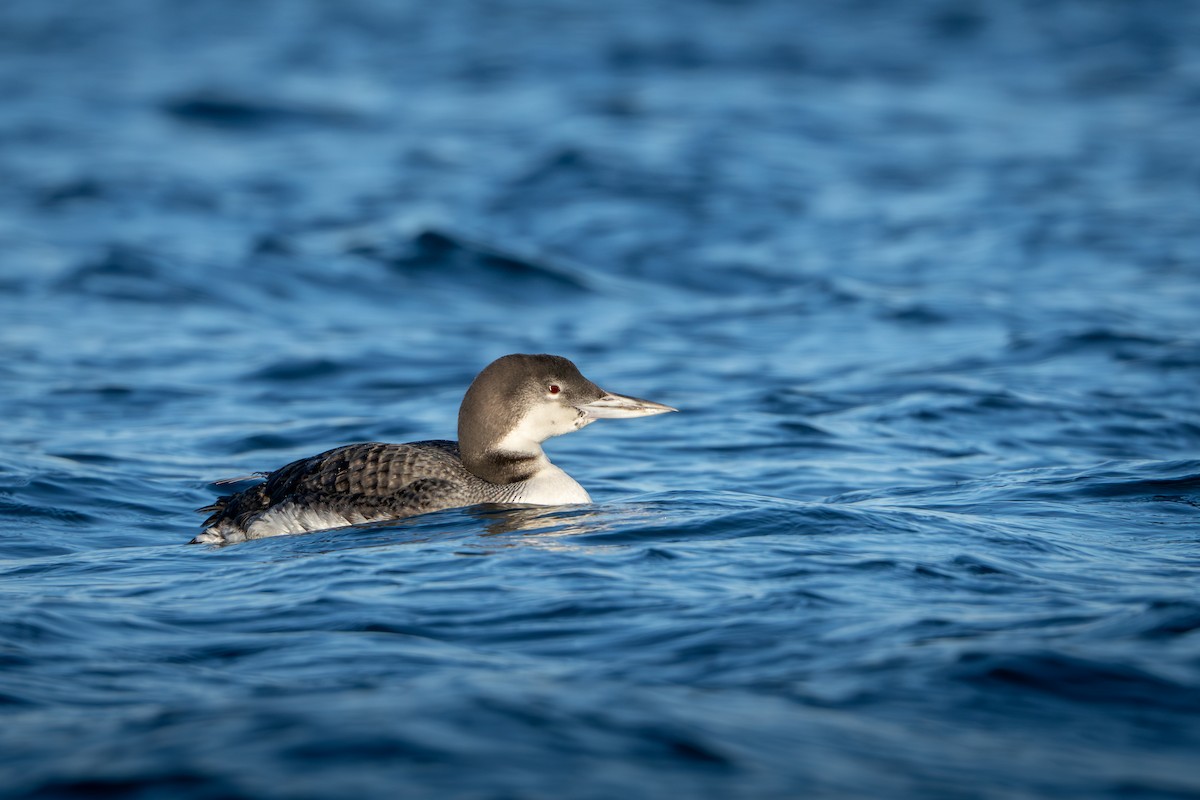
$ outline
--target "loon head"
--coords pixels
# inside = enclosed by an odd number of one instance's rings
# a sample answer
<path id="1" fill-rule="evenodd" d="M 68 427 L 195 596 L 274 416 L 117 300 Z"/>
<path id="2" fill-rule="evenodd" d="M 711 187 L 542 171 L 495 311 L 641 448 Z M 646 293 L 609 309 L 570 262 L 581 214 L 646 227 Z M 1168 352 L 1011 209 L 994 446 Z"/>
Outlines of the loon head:
<path id="1" fill-rule="evenodd" d="M 678 410 L 659 403 L 607 392 L 584 377 L 569 359 L 553 355 L 512 354 L 497 359 L 480 372 L 468 389 L 460 407 L 458 426 L 459 447 L 464 466 L 476 475 L 494 483 L 509 483 L 527 476 L 535 463 L 545 458 L 540 444 L 547 439 L 577 430 L 598 419 L 649 416 Z"/>

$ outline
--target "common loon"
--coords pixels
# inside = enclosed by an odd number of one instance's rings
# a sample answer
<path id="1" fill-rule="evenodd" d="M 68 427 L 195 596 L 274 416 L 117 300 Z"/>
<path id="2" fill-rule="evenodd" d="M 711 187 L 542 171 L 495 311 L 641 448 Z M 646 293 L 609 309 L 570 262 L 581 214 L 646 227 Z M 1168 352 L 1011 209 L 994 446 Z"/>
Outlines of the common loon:
<path id="1" fill-rule="evenodd" d="M 483 504 L 567 505 L 592 502 L 587 490 L 549 460 L 541 446 L 546 439 L 580 429 L 597 419 L 647 416 L 678 410 L 652 401 L 606 392 L 583 376 L 572 362 L 561 356 L 514 354 L 497 359 L 480 372 L 467 390 L 458 413 L 458 442 L 442 440 L 397 444 L 371 442 L 343 446 L 289 464 L 271 473 L 257 473 L 266 481 L 198 510 L 212 514 L 203 522 L 204 530 L 190 543 L 228 543 L 406 517 L 444 509 Z"/>

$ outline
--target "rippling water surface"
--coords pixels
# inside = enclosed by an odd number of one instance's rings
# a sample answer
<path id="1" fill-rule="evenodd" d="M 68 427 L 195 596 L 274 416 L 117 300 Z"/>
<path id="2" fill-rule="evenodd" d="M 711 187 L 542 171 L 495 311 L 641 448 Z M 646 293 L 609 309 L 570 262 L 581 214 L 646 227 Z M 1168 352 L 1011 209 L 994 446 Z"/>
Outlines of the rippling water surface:
<path id="1" fill-rule="evenodd" d="M 1200 797 L 1200 193 L 1200 12 L 1187 2 L 642 3 L 121 2 L 6 2 L 0 10 L 0 791 L 4 796 L 622 798 L 685 797 Z M 480 367 L 505 352 L 566 354 L 602 386 L 679 406 L 682 414 L 597 425 L 547 448 L 597 499 L 589 508 L 448 511 L 394 523 L 211 548 L 188 545 L 217 479 L 264 469 L 347 442 L 452 437 L 460 395 Z"/>

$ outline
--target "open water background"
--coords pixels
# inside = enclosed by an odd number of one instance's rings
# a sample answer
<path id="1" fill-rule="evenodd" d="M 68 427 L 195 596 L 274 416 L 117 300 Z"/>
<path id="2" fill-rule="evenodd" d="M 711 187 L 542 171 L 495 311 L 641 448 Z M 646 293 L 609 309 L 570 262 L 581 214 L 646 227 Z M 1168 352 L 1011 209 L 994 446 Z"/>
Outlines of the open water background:
<path id="1" fill-rule="evenodd" d="M 458 2 L 7 2 L 0 6 L 0 791 L 4 797 L 270 798 L 1199 797 L 1200 778 L 1200 5 L 1191 2 Z M 501 353 L 566 354 L 602 386 L 680 406 L 680 415 L 596 425 L 547 448 L 598 500 L 588 509 L 447 512 L 387 525 L 213 547 L 187 547 L 215 479 L 267 468 L 347 442 L 453 437 L 457 402 L 474 373 Z"/>

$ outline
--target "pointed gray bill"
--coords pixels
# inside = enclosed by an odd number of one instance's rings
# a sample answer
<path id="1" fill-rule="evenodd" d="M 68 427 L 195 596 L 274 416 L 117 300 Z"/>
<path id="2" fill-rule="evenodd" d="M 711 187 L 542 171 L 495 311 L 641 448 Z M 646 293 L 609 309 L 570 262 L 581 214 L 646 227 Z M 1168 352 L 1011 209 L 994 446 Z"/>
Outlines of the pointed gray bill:
<path id="1" fill-rule="evenodd" d="M 577 406 L 579 410 L 594 418 L 628 418 L 654 415 L 679 410 L 666 405 L 642 399 L 614 394 L 607 394 L 597 400 Z"/>

